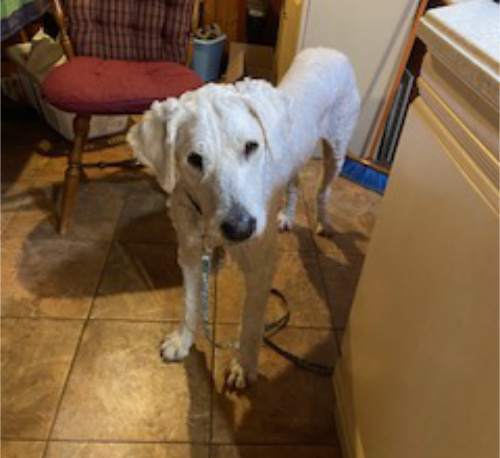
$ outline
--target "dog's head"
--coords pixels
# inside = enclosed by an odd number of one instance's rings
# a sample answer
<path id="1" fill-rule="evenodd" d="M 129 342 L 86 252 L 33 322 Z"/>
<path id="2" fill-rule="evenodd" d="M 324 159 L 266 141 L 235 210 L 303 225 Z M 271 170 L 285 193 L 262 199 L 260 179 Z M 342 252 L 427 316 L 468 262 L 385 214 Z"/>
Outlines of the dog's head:
<path id="1" fill-rule="evenodd" d="M 128 136 L 137 159 L 154 170 L 160 185 L 169 193 L 176 189 L 187 194 L 194 205 L 198 207 L 212 235 L 220 235 L 229 241 L 241 241 L 261 235 L 266 227 L 268 204 L 273 191 L 274 178 L 284 157 L 283 145 L 287 134 L 290 105 L 288 98 L 278 89 L 263 81 L 246 80 L 234 85 L 223 85 L 209 84 L 195 91 L 187 93 L 177 99 L 172 98 L 162 102 L 155 102 L 144 116 L 141 122 L 132 128 Z"/>

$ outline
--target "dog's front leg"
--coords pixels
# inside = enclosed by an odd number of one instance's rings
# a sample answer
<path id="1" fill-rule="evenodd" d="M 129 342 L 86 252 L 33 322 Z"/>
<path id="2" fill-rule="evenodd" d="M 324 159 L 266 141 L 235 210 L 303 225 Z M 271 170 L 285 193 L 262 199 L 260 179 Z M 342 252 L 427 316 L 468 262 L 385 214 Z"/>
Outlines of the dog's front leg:
<path id="1" fill-rule="evenodd" d="M 200 264 L 201 254 L 201 244 L 199 248 L 195 247 L 179 247 L 179 261 L 183 274 L 184 300 L 184 314 L 183 321 L 179 329 L 168 335 L 162 345 L 161 350 L 162 358 L 166 361 L 179 361 L 186 357 L 195 339 L 199 319 L 200 307 L 201 281 L 201 268 Z"/>
<path id="2" fill-rule="evenodd" d="M 196 238 L 186 240 L 180 237 L 180 241 L 178 260 L 183 273 L 184 303 L 184 312 L 183 321 L 178 330 L 175 331 L 167 336 L 161 347 L 161 354 L 163 359 L 168 362 L 181 360 L 187 356 L 195 339 L 199 320 L 200 310 L 201 280 L 201 264 L 202 244 L 196 242 Z"/>
<path id="3" fill-rule="evenodd" d="M 257 379 L 259 354 L 262 345 L 264 328 L 266 307 L 276 266 L 277 252 L 275 243 L 262 243 L 262 246 L 255 249 L 247 250 L 243 256 L 236 259 L 244 274 L 246 294 L 242 315 L 238 355 L 231 363 L 228 369 L 226 382 L 229 388 L 244 389 L 248 382 L 252 382 Z"/>

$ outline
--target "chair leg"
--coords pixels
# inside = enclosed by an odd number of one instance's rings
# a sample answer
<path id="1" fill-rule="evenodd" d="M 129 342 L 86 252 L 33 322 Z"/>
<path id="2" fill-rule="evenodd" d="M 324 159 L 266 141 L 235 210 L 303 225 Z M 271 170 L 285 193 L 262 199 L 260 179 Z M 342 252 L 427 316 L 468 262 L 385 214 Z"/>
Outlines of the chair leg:
<path id="1" fill-rule="evenodd" d="M 65 174 L 65 179 L 61 212 L 59 232 L 62 234 L 66 233 L 69 221 L 74 205 L 81 173 L 82 155 L 83 151 L 88 135 L 91 116 L 87 115 L 76 115 L 73 123 L 73 127 L 75 136 L 72 150 L 68 157 L 68 165 Z"/>

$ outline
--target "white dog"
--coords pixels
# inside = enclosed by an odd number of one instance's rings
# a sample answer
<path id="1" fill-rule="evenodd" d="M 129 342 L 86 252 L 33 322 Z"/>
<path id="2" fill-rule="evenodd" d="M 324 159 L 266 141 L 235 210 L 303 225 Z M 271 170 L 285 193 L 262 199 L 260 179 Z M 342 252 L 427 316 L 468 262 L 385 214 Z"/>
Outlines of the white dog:
<path id="1" fill-rule="evenodd" d="M 245 275 L 246 295 L 243 310 L 238 354 L 228 370 L 227 384 L 240 389 L 257 377 L 258 356 L 263 336 L 265 309 L 276 266 L 277 251 L 276 240 L 279 225 L 284 231 L 292 227 L 298 191 L 298 170 L 311 156 L 318 141 L 323 140 L 324 169 L 317 196 L 317 215 L 318 231 L 329 234 L 332 230 L 327 214 L 327 202 L 331 184 L 338 174 L 343 164 L 347 146 L 357 122 L 360 104 L 354 73 L 348 59 L 337 51 L 319 48 L 304 50 L 299 54 L 278 88 L 259 80 L 246 80 L 233 85 L 209 84 L 195 91 L 161 102 L 155 102 L 139 124 L 132 128 L 128 137 L 138 160 L 154 170 L 159 183 L 170 196 L 170 214 L 179 238 L 178 260 L 184 275 L 185 313 L 180 329 L 167 337 L 162 346 L 162 357 L 168 361 L 177 361 L 187 356 L 194 340 L 200 313 L 201 275 L 200 259 L 202 255 L 204 236 L 212 246 L 224 245 Z M 278 216 L 280 197 L 288 182 L 287 201 L 283 212 Z"/>

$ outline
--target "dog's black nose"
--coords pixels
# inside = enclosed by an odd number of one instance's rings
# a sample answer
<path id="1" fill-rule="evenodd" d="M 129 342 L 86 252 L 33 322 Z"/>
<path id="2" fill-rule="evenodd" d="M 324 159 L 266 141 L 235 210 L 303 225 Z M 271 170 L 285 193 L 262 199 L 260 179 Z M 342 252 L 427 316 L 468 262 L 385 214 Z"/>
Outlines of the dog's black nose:
<path id="1" fill-rule="evenodd" d="M 256 219 L 247 212 L 244 208 L 239 205 L 234 205 L 228 213 L 225 219 L 220 226 L 222 233 L 226 239 L 237 242 L 240 242 L 250 238 L 256 229 Z"/>

